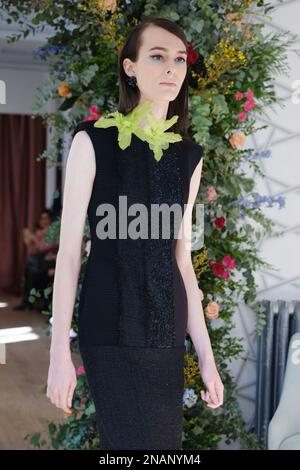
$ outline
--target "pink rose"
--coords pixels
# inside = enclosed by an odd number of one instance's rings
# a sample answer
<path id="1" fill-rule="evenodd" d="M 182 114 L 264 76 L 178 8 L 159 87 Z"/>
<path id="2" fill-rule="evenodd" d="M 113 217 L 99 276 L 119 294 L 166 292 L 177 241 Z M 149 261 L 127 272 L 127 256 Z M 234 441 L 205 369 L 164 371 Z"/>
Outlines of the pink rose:
<path id="1" fill-rule="evenodd" d="M 89 116 L 84 118 L 83 121 L 89 121 L 97 119 L 97 117 L 93 115 L 91 115 Z"/>
<path id="2" fill-rule="evenodd" d="M 85 373 L 84 366 L 80 366 L 78 367 L 76 372 L 77 376 L 83 375 Z"/>
<path id="3" fill-rule="evenodd" d="M 221 274 L 222 278 L 225 280 L 227 280 L 229 277 L 229 275 L 228 271 L 227 271 L 224 269 Z"/>
<path id="4" fill-rule="evenodd" d="M 241 100 L 244 96 L 242 92 L 238 91 L 235 96 L 236 100 Z"/>
<path id="5" fill-rule="evenodd" d="M 84 118 L 83 121 L 85 121 L 98 120 L 101 116 L 101 115 L 97 106 L 95 105 L 91 105 L 88 109 L 90 115 Z"/>
<path id="6" fill-rule="evenodd" d="M 88 109 L 89 113 L 92 114 L 99 114 L 99 110 L 97 105 L 91 105 Z"/>
<path id="7" fill-rule="evenodd" d="M 246 94 L 247 99 L 250 101 L 252 101 L 254 97 L 254 93 L 253 90 L 249 89 L 247 93 Z"/>
<path id="8" fill-rule="evenodd" d="M 236 263 L 234 259 L 231 256 L 227 255 L 228 256 L 224 256 L 222 260 L 223 265 L 230 269 L 235 269 L 236 267 Z"/>
<path id="9" fill-rule="evenodd" d="M 255 101 L 253 100 L 249 101 L 251 100 L 247 101 L 243 104 L 243 109 L 244 107 L 245 111 L 249 111 L 252 110 L 252 109 L 255 105 Z"/>
<path id="10" fill-rule="evenodd" d="M 209 186 L 211 187 L 208 187 L 207 192 L 207 196 L 208 202 L 212 202 L 217 196 L 217 192 L 216 192 L 214 187 L 213 186 Z"/>
<path id="11" fill-rule="evenodd" d="M 247 116 L 248 115 L 244 112 L 241 112 L 237 117 L 238 121 L 242 122 L 246 120 Z"/>

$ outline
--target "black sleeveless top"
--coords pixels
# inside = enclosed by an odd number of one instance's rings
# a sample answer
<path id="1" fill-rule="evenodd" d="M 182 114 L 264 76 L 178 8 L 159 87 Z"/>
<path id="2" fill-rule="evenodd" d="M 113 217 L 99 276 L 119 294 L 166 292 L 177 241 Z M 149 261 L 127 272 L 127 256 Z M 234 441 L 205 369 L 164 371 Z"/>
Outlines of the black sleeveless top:
<path id="1" fill-rule="evenodd" d="M 143 141 L 133 134 L 130 146 L 123 150 L 118 146 L 118 128 L 114 126 L 106 128 L 94 128 L 94 121 L 79 122 L 72 136 L 81 130 L 87 131 L 94 148 L 96 163 L 96 171 L 92 192 L 87 211 L 91 238 L 91 247 L 80 294 L 78 325 L 79 342 L 82 346 L 97 345 L 126 346 L 154 348 L 170 348 L 184 345 L 186 330 L 188 309 L 186 292 L 182 276 L 177 265 L 175 254 L 176 242 L 174 226 L 170 223 L 170 238 L 163 238 L 160 232 L 158 238 L 121 238 L 119 230 L 124 221 L 119 216 L 121 196 L 126 196 L 128 212 L 132 204 L 142 204 L 148 208 L 150 213 L 152 204 L 180 204 L 182 211 L 188 200 L 190 179 L 203 154 L 203 148 L 192 139 L 186 138 L 179 142 L 171 143 L 160 160 L 156 161 L 148 143 Z M 115 208 L 116 234 L 114 238 L 98 238 L 108 213 L 104 210 L 109 206 Z M 126 231 L 137 214 L 127 216 Z"/>

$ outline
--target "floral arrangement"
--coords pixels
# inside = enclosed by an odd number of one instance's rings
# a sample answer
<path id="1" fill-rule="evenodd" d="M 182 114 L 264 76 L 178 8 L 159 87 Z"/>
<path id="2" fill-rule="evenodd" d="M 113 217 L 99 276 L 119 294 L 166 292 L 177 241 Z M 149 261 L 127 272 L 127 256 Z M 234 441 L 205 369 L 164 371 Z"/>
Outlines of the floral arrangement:
<path id="1" fill-rule="evenodd" d="M 251 429 L 247 429 L 241 415 L 235 394 L 235 385 L 227 363 L 243 353 L 242 339 L 232 336 L 233 316 L 236 307 L 242 300 L 257 312 L 257 330 L 259 334 L 265 322 L 263 307 L 255 300 L 256 288 L 253 274 L 258 267 L 273 268 L 258 257 L 257 242 L 264 234 L 272 232 L 272 222 L 262 214 L 262 207 L 278 203 L 280 209 L 284 207 L 283 197 L 272 198 L 255 193 L 255 182 L 247 176 L 246 165 L 260 175 L 259 159 L 271 157 L 269 149 L 254 150 L 245 146 L 247 137 L 265 126 L 256 128 L 257 116 L 264 113 L 267 106 L 278 101 L 273 84 L 275 74 L 287 72 L 286 52 L 292 39 L 281 33 L 263 34 L 263 18 L 275 8 L 264 1 L 239 0 L 234 2 L 200 0 L 193 2 L 182 0 L 172 2 L 152 0 L 131 1 L 87 0 L 75 1 L 72 9 L 67 0 L 59 0 L 54 3 L 47 0 L 23 2 L 19 0 L 0 0 L 8 22 L 18 22 L 20 31 L 9 39 L 14 41 L 27 36 L 30 31 L 40 31 L 45 23 L 55 31 L 46 45 L 36 51 L 37 56 L 47 61 L 50 67 L 50 79 L 38 88 L 32 115 L 40 115 L 45 102 L 52 99 L 60 99 L 58 112 L 43 114 L 44 121 L 55 128 L 51 147 L 43 153 L 49 165 L 57 163 L 57 147 L 67 130 L 71 132 L 79 121 L 97 119 L 114 108 L 118 98 L 116 79 L 118 52 L 130 28 L 146 16 L 167 17 L 177 22 L 182 26 L 188 37 L 188 75 L 190 90 L 190 132 L 195 140 L 204 147 L 205 151 L 200 190 L 196 200 L 205 204 L 205 246 L 192 254 L 195 272 L 204 296 L 202 303 L 217 364 L 225 389 L 224 406 L 214 410 L 206 408 L 199 396 L 204 387 L 199 372 L 196 355 L 189 335 L 186 340 L 183 445 L 185 449 L 215 449 L 224 436 L 227 443 L 239 439 L 242 448 L 260 448 L 261 444 Z M 85 378 L 84 369 L 79 368 L 72 415 L 61 426 L 49 422 L 49 447 L 54 448 L 102 448 L 96 437 L 94 410 Z M 77 331 L 78 300 L 87 257 L 85 245 L 90 239 L 86 226 L 82 252 L 82 264 L 73 318 L 72 328 Z M 48 445 L 39 433 L 31 436 L 31 442 L 36 446 Z M 58 239 L 59 229 L 57 225 L 49 231 L 49 239 Z"/>

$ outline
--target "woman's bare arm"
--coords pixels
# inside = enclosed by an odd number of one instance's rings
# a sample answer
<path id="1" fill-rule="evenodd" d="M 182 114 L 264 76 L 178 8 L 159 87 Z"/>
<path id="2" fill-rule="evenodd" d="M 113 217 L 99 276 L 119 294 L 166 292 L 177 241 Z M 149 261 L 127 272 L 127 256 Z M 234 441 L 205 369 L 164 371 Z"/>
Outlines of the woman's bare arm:
<path id="1" fill-rule="evenodd" d="M 176 260 L 184 281 L 188 300 L 188 315 L 187 330 L 190 335 L 197 354 L 199 367 L 202 378 L 207 388 L 207 392 L 201 391 L 201 398 L 207 402 L 207 406 L 213 408 L 220 406 L 223 402 L 223 385 L 217 370 L 209 336 L 206 325 L 201 301 L 202 296 L 195 273 L 191 257 L 192 210 L 199 190 L 202 170 L 203 159 L 201 159 L 194 171 L 190 183 L 188 202 L 183 218 L 176 246 Z"/>
<path id="2" fill-rule="evenodd" d="M 92 190 L 95 173 L 95 158 L 93 146 L 88 134 L 84 131 L 80 131 L 74 136 L 67 160 L 63 199 L 63 205 L 61 219 L 59 246 L 56 261 L 56 265 L 53 289 L 53 316 L 51 350 L 63 349 L 69 352 L 69 335 L 81 262 L 81 248 L 84 226 L 89 202 Z"/>
<path id="3" fill-rule="evenodd" d="M 192 212 L 200 184 L 202 169 L 202 165 L 203 159 L 201 159 L 194 171 L 191 178 L 188 202 L 182 222 L 179 239 L 177 240 L 176 251 L 176 259 L 184 281 L 187 293 L 188 301 L 188 319 L 187 330 L 191 337 L 198 356 L 201 361 L 214 360 L 212 349 L 204 318 L 201 300 L 201 293 L 199 289 L 197 280 L 191 258 L 191 241 L 190 236 L 192 228 L 191 226 L 192 220 Z"/>
<path id="4" fill-rule="evenodd" d="M 53 290 L 52 308 L 53 312 L 52 334 L 50 352 L 50 365 L 48 379 L 48 388 L 47 395 L 55 405 L 67 411 L 70 406 L 71 400 L 76 384 L 76 376 L 73 364 L 71 362 L 71 356 L 69 335 L 81 262 L 81 248 L 84 225 L 93 185 L 96 170 L 95 155 L 93 145 L 86 131 L 80 131 L 74 136 L 67 160 L 61 220 L 59 247 L 57 254 Z"/>

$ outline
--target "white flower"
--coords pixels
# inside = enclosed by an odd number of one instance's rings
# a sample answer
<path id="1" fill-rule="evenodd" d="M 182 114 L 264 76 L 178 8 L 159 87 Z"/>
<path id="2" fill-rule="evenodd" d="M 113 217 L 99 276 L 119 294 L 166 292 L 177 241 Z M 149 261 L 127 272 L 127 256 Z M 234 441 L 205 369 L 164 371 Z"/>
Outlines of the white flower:
<path id="1" fill-rule="evenodd" d="M 195 405 L 195 404 L 198 399 L 198 397 L 193 389 L 185 389 L 183 396 L 183 404 L 190 408 Z"/>
<path id="2" fill-rule="evenodd" d="M 88 256 L 89 256 L 90 252 L 91 244 L 91 240 L 89 240 L 86 242 L 85 249 L 85 250 Z"/>

